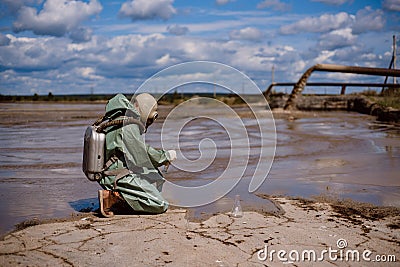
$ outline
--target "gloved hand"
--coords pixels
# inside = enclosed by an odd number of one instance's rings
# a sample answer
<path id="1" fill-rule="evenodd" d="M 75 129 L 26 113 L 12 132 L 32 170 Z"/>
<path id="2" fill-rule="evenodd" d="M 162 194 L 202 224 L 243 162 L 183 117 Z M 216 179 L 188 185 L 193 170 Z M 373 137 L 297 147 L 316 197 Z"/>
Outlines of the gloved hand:
<path id="1" fill-rule="evenodd" d="M 171 162 L 177 159 L 177 154 L 175 150 L 168 150 L 167 153 L 167 158 L 169 162 Z"/>

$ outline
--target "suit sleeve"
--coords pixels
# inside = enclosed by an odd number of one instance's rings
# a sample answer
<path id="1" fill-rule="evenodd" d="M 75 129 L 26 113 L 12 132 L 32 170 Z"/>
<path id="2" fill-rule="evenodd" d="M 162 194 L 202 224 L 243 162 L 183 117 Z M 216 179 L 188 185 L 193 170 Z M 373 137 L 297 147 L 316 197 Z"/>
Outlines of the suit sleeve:
<path id="1" fill-rule="evenodd" d="M 122 132 L 123 138 L 122 137 L 123 145 L 123 151 L 125 155 L 128 165 L 135 166 L 151 168 L 156 168 L 161 166 L 168 161 L 168 153 L 161 149 L 156 149 L 150 146 L 145 144 L 139 130 L 138 126 L 134 124 L 125 126 Z"/>
<path id="2" fill-rule="evenodd" d="M 166 163 L 168 160 L 168 155 L 166 151 L 161 149 L 156 149 L 148 145 L 146 145 L 147 147 L 147 153 L 154 167 L 159 167 Z"/>

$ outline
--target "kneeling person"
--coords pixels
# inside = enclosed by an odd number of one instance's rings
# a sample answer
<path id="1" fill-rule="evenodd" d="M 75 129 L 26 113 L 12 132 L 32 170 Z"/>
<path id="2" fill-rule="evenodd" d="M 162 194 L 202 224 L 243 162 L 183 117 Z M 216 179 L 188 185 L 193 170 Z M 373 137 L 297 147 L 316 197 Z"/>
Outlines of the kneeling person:
<path id="1" fill-rule="evenodd" d="M 106 114 L 111 114 L 117 112 L 123 111 L 121 118 L 128 116 L 139 120 L 144 125 L 132 124 L 125 125 L 122 127 L 109 127 L 105 130 L 106 136 L 105 158 L 107 162 L 112 157 L 116 158 L 115 162 L 105 171 L 103 176 L 98 182 L 105 189 L 99 191 L 100 210 L 103 216 L 109 217 L 115 214 L 121 213 L 125 214 L 134 212 L 156 214 L 165 212 L 168 207 L 168 203 L 161 194 L 162 185 L 165 181 L 158 167 L 168 164 L 176 158 L 176 152 L 172 150 L 167 151 L 153 148 L 144 143 L 142 135 L 158 116 L 157 109 L 157 103 L 153 96 L 146 93 L 137 95 L 132 104 L 124 95 L 119 94 L 109 100 L 106 106 Z M 130 170 L 123 175 L 117 174 L 116 170 L 125 169 Z"/>

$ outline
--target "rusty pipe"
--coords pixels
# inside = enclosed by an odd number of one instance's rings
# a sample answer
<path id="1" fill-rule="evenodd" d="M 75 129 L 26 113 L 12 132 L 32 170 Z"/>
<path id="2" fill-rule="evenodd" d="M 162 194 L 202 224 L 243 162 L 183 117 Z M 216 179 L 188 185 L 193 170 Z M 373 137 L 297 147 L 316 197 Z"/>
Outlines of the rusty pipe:
<path id="1" fill-rule="evenodd" d="M 284 108 L 286 110 L 293 109 L 295 106 L 295 102 L 298 95 L 303 91 L 308 79 L 314 71 L 338 72 L 345 73 L 361 74 L 368 75 L 387 76 L 400 77 L 400 70 L 393 69 L 377 68 L 364 67 L 354 66 L 349 66 L 329 64 L 317 64 L 307 69 L 295 85 L 290 96 L 289 97 Z"/>

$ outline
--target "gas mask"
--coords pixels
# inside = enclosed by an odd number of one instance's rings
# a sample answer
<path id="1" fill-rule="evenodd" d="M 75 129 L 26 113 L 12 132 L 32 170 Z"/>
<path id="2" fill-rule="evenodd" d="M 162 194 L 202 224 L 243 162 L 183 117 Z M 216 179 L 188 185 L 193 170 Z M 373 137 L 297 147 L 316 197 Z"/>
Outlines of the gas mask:
<path id="1" fill-rule="evenodd" d="M 158 105 L 156 99 L 151 95 L 147 93 L 143 93 L 136 96 L 136 104 L 139 110 L 140 114 L 140 118 L 141 122 L 145 125 L 146 129 L 156 120 L 158 116 L 158 112 L 157 111 Z"/>

